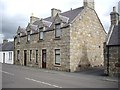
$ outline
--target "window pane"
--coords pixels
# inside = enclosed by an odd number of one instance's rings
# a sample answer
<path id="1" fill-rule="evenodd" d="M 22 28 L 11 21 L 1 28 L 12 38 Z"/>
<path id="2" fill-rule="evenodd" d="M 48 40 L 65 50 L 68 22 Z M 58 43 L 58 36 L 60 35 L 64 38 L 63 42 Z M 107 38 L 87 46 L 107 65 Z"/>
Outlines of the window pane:
<path id="1" fill-rule="evenodd" d="M 60 37 L 61 33 L 61 31 L 62 30 L 58 29 L 56 31 L 56 37 Z"/>
<path id="2" fill-rule="evenodd" d="M 44 32 L 40 32 L 40 39 L 43 39 L 44 35 Z"/>
<path id="3" fill-rule="evenodd" d="M 30 41 L 30 31 L 28 31 L 28 41 Z"/>
<path id="4" fill-rule="evenodd" d="M 17 59 L 19 62 L 20 58 L 20 51 L 18 49 L 17 54 Z"/>
<path id="5" fill-rule="evenodd" d="M 56 54 L 60 54 L 60 50 L 56 50 Z"/>
<path id="6" fill-rule="evenodd" d="M 60 55 L 56 55 L 56 64 L 60 64 Z"/>
<path id="7" fill-rule="evenodd" d="M 36 63 L 38 63 L 38 50 L 36 50 Z"/>
<path id="8" fill-rule="evenodd" d="M 20 41 L 20 36 L 19 34 L 17 38 L 19 44 Z"/>
<path id="9" fill-rule="evenodd" d="M 55 37 L 60 37 L 61 33 L 60 24 L 56 25 L 55 24 L 55 29 L 56 29 L 55 33 Z"/>
<path id="10" fill-rule="evenodd" d="M 9 60 L 12 60 L 12 52 L 9 52 Z"/>
<path id="11" fill-rule="evenodd" d="M 9 53 L 9 61 L 10 59 L 10 51 Z"/>
<path id="12" fill-rule="evenodd" d="M 30 41 L 30 35 L 28 35 L 28 41 Z"/>
<path id="13" fill-rule="evenodd" d="M 31 62 L 32 54 L 32 50 L 30 50 L 30 60 Z"/>
<path id="14" fill-rule="evenodd" d="M 60 64 L 61 60 L 60 59 L 60 49 L 56 49 L 55 52 L 55 64 L 61 65 Z"/>
<path id="15" fill-rule="evenodd" d="M 12 59 L 12 51 L 11 53 L 11 61 Z"/>

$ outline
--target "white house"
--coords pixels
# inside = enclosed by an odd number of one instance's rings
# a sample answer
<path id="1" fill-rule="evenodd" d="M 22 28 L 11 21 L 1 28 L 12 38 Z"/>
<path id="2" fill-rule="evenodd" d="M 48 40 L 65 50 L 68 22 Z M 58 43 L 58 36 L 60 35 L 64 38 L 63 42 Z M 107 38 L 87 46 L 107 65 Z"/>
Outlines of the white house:
<path id="1" fill-rule="evenodd" d="M 14 63 L 14 58 L 13 60 L 14 53 L 13 55 L 14 47 L 14 43 L 12 42 L 8 42 L 8 40 L 3 40 L 3 42 L 0 46 L 1 50 L 0 51 L 0 61 L 1 63 L 12 64 Z"/>

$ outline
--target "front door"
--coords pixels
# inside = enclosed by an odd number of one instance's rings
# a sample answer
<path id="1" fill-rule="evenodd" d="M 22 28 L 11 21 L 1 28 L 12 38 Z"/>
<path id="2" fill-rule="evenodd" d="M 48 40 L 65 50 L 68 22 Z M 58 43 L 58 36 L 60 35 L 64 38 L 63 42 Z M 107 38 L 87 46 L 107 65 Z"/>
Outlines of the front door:
<path id="1" fill-rule="evenodd" d="M 5 63 L 5 53 L 3 53 L 3 63 Z"/>
<path id="2" fill-rule="evenodd" d="M 27 52 L 28 51 L 24 50 L 24 66 L 28 65 L 27 64 Z"/>
<path id="3" fill-rule="evenodd" d="M 42 68 L 46 68 L 46 50 L 44 48 L 42 51 Z"/>

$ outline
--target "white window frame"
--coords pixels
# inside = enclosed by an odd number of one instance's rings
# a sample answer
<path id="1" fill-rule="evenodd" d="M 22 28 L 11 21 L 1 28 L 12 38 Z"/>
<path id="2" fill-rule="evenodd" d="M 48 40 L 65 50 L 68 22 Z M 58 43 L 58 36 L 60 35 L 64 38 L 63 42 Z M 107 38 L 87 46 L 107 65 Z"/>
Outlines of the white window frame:
<path id="1" fill-rule="evenodd" d="M 55 49 L 54 53 L 55 51 L 55 65 L 59 65 L 60 67 L 61 63 L 61 52 L 60 54 L 61 50 L 59 49 Z M 56 55 L 59 55 L 60 60 L 58 61 L 60 62 L 57 62 L 56 57 Z M 57 50 L 59 50 L 59 53 L 56 53 Z"/>
<path id="2" fill-rule="evenodd" d="M 12 60 L 12 52 L 9 52 L 9 60 Z"/>
<path id="3" fill-rule="evenodd" d="M 30 31 L 28 31 L 27 40 L 28 41 L 30 41 Z"/>
<path id="4" fill-rule="evenodd" d="M 42 40 L 44 39 L 44 33 L 45 32 L 41 31 L 39 33 L 39 39 Z"/>
<path id="5" fill-rule="evenodd" d="M 61 24 L 59 23 L 57 24 L 55 24 L 55 38 L 60 38 L 61 36 Z"/>

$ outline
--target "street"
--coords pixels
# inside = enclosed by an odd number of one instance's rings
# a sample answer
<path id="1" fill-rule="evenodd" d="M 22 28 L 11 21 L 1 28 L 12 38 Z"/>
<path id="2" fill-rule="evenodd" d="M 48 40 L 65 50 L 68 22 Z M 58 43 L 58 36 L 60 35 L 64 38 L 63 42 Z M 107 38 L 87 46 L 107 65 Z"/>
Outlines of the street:
<path id="1" fill-rule="evenodd" d="M 21 66 L 13 65 L 2 64 L 2 71 L 0 68 L 0 72 L 2 72 L 2 88 L 118 88 L 118 82 L 113 80 L 109 81 L 107 77 L 105 76 L 90 75 L 85 73 L 80 72 L 76 73 L 63 72 L 59 71 L 50 70 L 44 69 L 34 68 Z"/>

